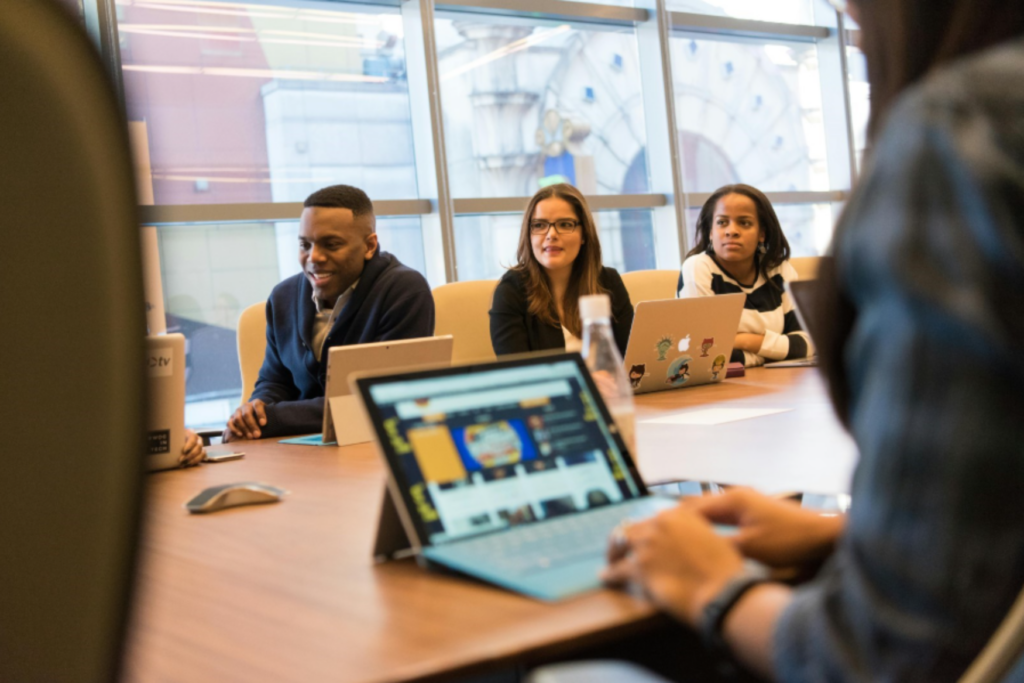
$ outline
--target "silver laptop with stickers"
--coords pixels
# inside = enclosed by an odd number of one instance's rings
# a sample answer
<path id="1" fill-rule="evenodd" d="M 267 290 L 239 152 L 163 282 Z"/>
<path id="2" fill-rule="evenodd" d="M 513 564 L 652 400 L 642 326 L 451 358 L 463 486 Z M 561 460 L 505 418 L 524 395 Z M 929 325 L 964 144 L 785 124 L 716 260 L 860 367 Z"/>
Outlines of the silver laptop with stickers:
<path id="1" fill-rule="evenodd" d="M 725 378 L 746 297 L 739 293 L 713 296 L 640 302 L 636 308 L 625 358 L 625 369 L 636 394 L 660 391 L 721 381 Z"/>

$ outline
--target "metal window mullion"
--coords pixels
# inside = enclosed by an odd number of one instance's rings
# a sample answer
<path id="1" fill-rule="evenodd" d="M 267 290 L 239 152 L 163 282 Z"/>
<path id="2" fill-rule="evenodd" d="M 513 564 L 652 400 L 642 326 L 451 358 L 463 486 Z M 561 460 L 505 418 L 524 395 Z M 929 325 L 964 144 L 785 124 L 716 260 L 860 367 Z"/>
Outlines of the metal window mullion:
<path id="1" fill-rule="evenodd" d="M 122 111 L 126 112 L 126 104 L 121 66 L 120 49 L 116 13 L 116 8 L 114 0 L 83 0 L 83 8 L 86 30 L 96 45 L 113 87 Z"/>
<path id="2" fill-rule="evenodd" d="M 841 64 L 845 111 L 847 127 L 848 149 L 850 164 L 851 189 L 857 181 L 859 174 L 857 162 L 856 137 L 852 112 L 852 99 L 850 88 L 849 62 L 847 48 L 851 43 L 851 33 L 845 29 L 845 16 L 837 11 L 837 22 L 839 38 L 840 60 Z"/>
<path id="3" fill-rule="evenodd" d="M 169 224 L 216 223 L 229 223 L 267 221 L 289 221 L 298 220 L 303 210 L 303 202 L 267 203 L 172 205 L 138 206 L 140 221 L 144 225 Z M 417 200 L 382 200 L 373 202 L 375 213 L 378 217 L 423 215 L 432 213 L 432 204 L 428 199 Z"/>
<path id="4" fill-rule="evenodd" d="M 475 215 L 521 213 L 525 209 L 531 197 L 483 197 L 481 198 L 460 198 L 453 201 L 455 215 Z M 653 193 L 649 194 L 601 195 L 587 195 L 588 205 L 595 211 L 654 208 L 667 206 L 671 203 L 665 194 Z"/>
<path id="5" fill-rule="evenodd" d="M 401 11 L 405 25 L 407 68 L 417 172 L 420 197 L 430 198 L 434 210 L 431 215 L 437 222 L 440 235 L 445 283 L 457 281 L 457 259 L 454 234 L 454 212 L 448 173 L 435 26 L 435 5 L 433 0 L 403 0 Z M 424 232 L 433 227 L 424 225 Z"/>
<path id="6" fill-rule="evenodd" d="M 572 22 L 605 24 L 621 26 L 632 26 L 648 20 L 648 13 L 645 9 L 567 0 L 441 0 L 437 4 L 437 10 L 471 13 L 478 16 L 485 15 L 524 18 L 535 20 L 567 20 Z"/>
<path id="7" fill-rule="evenodd" d="M 671 45 L 672 21 L 665 0 L 646 0 L 651 20 L 639 26 L 637 32 L 645 115 L 647 126 L 647 154 L 652 190 L 666 194 L 670 201 L 668 207 L 656 211 L 656 218 L 673 223 L 678 262 L 682 262 L 687 252 L 686 208 L 688 204 L 684 180 L 675 107 L 674 82 L 671 57 Z M 665 245 L 659 245 L 658 254 L 666 254 Z M 663 257 L 659 267 L 668 266 Z M 660 232 L 664 236 L 666 231 L 664 224 Z"/>
<path id="8" fill-rule="evenodd" d="M 831 191 L 805 191 L 783 192 L 765 192 L 766 196 L 773 205 L 834 203 L 845 201 L 850 193 L 844 190 L 833 190 Z M 688 194 L 689 208 L 700 209 L 713 193 L 709 192 L 692 192 Z"/>
<path id="9" fill-rule="evenodd" d="M 813 41 L 829 37 L 831 30 L 826 27 L 797 24 L 789 24 L 721 16 L 682 12 L 669 12 L 671 30 L 723 35 L 752 37 L 762 39 L 776 39 L 806 41 Z"/>

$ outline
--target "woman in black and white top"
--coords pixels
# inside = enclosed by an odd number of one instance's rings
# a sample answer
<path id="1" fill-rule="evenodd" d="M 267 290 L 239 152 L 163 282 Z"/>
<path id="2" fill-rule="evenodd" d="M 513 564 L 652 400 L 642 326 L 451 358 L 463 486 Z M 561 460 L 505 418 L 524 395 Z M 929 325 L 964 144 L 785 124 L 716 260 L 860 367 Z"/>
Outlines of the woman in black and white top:
<path id="1" fill-rule="evenodd" d="M 809 338 L 801 329 L 792 303 L 784 288 L 784 282 L 797 279 L 796 271 L 788 261 L 790 249 L 773 208 L 765 195 L 750 185 L 736 184 L 719 188 L 705 203 L 698 218 L 695 245 L 682 265 L 677 294 L 679 298 L 737 293 L 746 294 L 746 301 L 735 341 L 731 362 L 742 362 L 747 366 L 758 366 L 770 361 L 804 358 L 814 353 Z"/>

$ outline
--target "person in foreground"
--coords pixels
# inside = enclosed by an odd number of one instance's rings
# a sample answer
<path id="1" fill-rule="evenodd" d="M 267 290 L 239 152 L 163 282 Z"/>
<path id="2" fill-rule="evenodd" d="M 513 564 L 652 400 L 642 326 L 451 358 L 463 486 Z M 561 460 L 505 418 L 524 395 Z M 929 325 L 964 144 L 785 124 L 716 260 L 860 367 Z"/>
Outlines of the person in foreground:
<path id="1" fill-rule="evenodd" d="M 603 267 L 601 251 L 596 225 L 583 195 L 572 185 L 556 184 L 542 189 L 532 197 L 524 214 L 517 255 L 519 262 L 502 277 L 495 291 L 490 316 L 490 332 L 494 351 L 498 355 L 553 349 L 580 350 L 582 326 L 577 303 L 582 295 L 607 294 L 611 297 L 613 333 L 620 351 L 624 356 L 633 317 L 633 308 L 621 277 L 614 269 Z"/>
<path id="2" fill-rule="evenodd" d="M 737 293 L 745 294 L 746 300 L 734 346 L 731 362 L 741 362 L 748 366 L 763 365 L 766 360 L 784 360 L 808 357 L 813 351 L 808 336 L 801 330 L 793 305 L 784 289 L 784 282 L 797 279 L 796 271 L 788 261 L 790 248 L 771 203 L 762 192 L 748 185 L 737 184 L 720 187 L 703 205 L 697 221 L 695 245 L 682 265 L 677 294 L 679 298 Z"/>
<path id="3" fill-rule="evenodd" d="M 301 272 L 277 284 L 267 302 L 267 342 L 265 359 L 251 397 L 232 416 L 224 433 L 225 441 L 318 432 L 322 425 L 328 348 L 337 346 L 432 336 L 434 327 L 434 303 L 428 284 L 421 274 L 401 264 L 396 257 L 379 249 L 372 203 L 360 189 L 338 184 L 316 191 L 306 199 L 299 226 L 298 251 Z"/>
<path id="4" fill-rule="evenodd" d="M 786 681 L 950 681 L 958 679 L 982 649 L 1024 585 L 1024 347 L 1024 87 L 1024 4 L 1017 0 L 853 0 L 849 10 L 860 23 L 872 92 L 871 157 L 836 231 L 834 265 L 821 273 L 823 296 L 832 318 L 818 349 L 835 406 L 857 442 L 861 454 L 852 485 L 852 507 L 846 520 L 812 518 L 802 511 L 742 490 L 680 507 L 657 518 L 629 527 L 610 551 L 609 582 L 638 582 L 659 606 L 728 646 L 734 655 L 763 676 Z M 743 554 L 778 566 L 830 556 L 817 578 L 797 589 L 744 576 Z M 708 521 L 737 523 L 741 531 L 733 540 L 715 536 Z"/>

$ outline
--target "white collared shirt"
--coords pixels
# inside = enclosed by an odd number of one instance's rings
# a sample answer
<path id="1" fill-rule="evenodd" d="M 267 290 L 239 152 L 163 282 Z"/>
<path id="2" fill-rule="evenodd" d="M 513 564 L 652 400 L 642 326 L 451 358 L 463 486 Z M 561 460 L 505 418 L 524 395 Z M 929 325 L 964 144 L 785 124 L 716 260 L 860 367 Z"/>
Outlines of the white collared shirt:
<path id="1" fill-rule="evenodd" d="M 312 327 L 312 349 L 317 362 L 321 361 L 323 346 L 336 319 L 351 297 L 354 290 L 358 283 L 358 279 L 344 292 L 338 298 L 332 308 L 324 308 L 314 293 L 312 299 L 317 312 Z"/>

